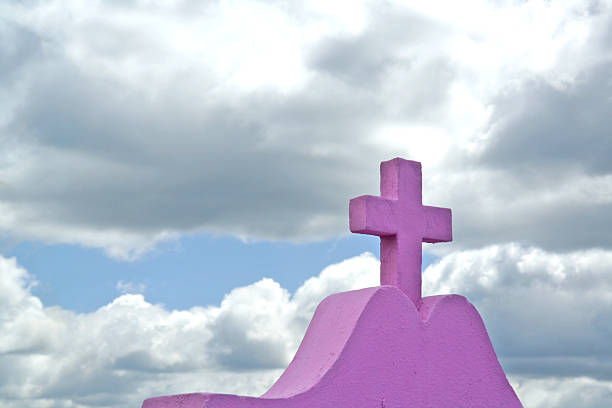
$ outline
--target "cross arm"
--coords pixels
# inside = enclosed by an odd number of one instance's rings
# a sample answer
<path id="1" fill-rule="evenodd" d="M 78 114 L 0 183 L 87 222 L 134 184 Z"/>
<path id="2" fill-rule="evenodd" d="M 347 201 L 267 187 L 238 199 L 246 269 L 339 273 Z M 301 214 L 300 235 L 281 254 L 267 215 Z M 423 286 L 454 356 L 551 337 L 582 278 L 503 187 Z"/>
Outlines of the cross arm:
<path id="1" fill-rule="evenodd" d="M 423 206 L 424 226 L 423 237 L 422 241 L 428 243 L 447 242 L 452 241 L 452 214 L 450 209 L 430 206 Z"/>
<path id="2" fill-rule="evenodd" d="M 367 234 L 381 236 L 395 235 L 397 232 L 396 221 L 394 215 L 394 200 L 369 195 L 365 195 L 351 199 L 349 205 L 349 218 L 350 230 L 355 233 Z"/>

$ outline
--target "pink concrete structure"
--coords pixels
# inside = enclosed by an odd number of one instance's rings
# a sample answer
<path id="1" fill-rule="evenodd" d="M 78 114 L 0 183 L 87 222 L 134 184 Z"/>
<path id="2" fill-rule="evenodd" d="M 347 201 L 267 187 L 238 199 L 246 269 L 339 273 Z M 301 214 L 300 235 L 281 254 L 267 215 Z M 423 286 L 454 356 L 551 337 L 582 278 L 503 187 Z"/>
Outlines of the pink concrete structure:
<path id="1" fill-rule="evenodd" d="M 381 240 L 380 252 L 381 264 L 381 285 L 392 285 L 401 289 L 419 308 L 421 301 L 421 284 L 422 242 L 434 243 L 452 240 L 452 230 L 451 209 L 422 206 L 422 179 L 420 162 L 396 159 L 380 163 L 381 181 L 380 185 L 381 197 L 371 196 L 361 196 L 351 200 L 349 208 L 350 230 L 353 232 L 380 236 Z"/>
<path id="2" fill-rule="evenodd" d="M 260 398 L 220 394 L 198 393 L 146 399 L 142 408 L 343 408 L 387 408 L 498 407 L 519 408 L 521 404 L 508 382 L 498 361 L 481 318 L 475 308 L 461 295 L 446 295 L 421 298 L 421 242 L 451 241 L 451 210 L 421 206 L 421 170 L 420 163 L 397 159 L 381 163 L 381 197 L 363 196 L 352 200 L 350 206 L 351 231 L 381 236 L 381 286 L 330 295 L 319 304 L 302 342 L 292 362 L 274 385 Z"/>

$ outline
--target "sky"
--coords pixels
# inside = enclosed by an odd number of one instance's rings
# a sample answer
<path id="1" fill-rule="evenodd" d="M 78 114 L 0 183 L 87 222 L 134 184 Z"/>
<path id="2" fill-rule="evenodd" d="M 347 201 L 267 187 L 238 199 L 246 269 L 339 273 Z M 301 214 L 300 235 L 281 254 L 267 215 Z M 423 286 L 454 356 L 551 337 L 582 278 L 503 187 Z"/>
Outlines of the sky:
<path id="1" fill-rule="evenodd" d="M 529 408 L 610 407 L 612 396 L 612 1 L 322 1 L 25 0 L 0 3 L 0 408 L 58 408 L 137 407 L 150 396 L 200 391 L 261 395 L 276 380 L 295 352 L 318 303 L 329 294 L 379 284 L 378 238 L 348 233 L 348 199 L 379 192 L 379 162 L 399 156 L 423 163 L 423 204 L 453 208 L 453 243 L 424 244 L 423 291 L 426 295 L 456 293 L 466 296 L 479 310 L 503 368 L 523 404 Z"/>

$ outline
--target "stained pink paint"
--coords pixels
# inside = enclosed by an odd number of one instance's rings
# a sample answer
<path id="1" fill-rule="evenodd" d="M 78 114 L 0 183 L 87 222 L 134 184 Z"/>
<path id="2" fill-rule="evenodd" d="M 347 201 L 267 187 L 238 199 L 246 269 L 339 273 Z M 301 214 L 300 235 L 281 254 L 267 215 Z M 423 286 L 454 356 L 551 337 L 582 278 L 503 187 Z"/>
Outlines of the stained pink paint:
<path id="1" fill-rule="evenodd" d="M 430 242 L 451 240 L 450 210 L 421 206 L 421 171 L 419 163 L 395 159 L 381 164 L 381 197 L 363 196 L 350 201 L 351 231 L 379 235 L 387 244 L 381 243 L 381 286 L 331 295 L 320 303 L 293 360 L 277 382 L 260 398 L 221 394 L 197 393 L 151 398 L 144 401 L 143 408 L 387 408 L 498 407 L 517 408 L 522 406 L 508 382 L 496 356 L 481 318 L 476 310 L 464 297 L 457 295 L 432 296 L 421 299 L 420 250 L 421 241 Z"/>
<path id="2" fill-rule="evenodd" d="M 421 163 L 397 158 L 381 163 L 380 169 L 381 183 L 380 182 L 381 197 L 365 195 L 352 199 L 349 206 L 350 231 L 357 233 L 380 236 L 381 285 L 392 285 L 401 289 L 419 308 L 421 303 L 421 286 L 422 242 L 434 243 L 452 240 L 452 222 L 450 209 L 422 205 L 422 186 Z"/>

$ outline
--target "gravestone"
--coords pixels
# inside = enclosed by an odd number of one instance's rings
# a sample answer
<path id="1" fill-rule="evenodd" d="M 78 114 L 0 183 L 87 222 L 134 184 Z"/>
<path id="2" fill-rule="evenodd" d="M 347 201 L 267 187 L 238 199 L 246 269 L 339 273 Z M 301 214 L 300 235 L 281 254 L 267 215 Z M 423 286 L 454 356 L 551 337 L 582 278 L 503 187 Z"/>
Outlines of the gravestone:
<path id="1" fill-rule="evenodd" d="M 275 384 L 261 398 L 221 394 L 197 393 L 151 398 L 144 401 L 143 408 L 381 408 L 504 407 L 513 408 L 522 406 L 499 364 L 480 315 L 466 299 L 459 295 L 443 295 L 421 298 L 421 242 L 439 242 L 452 240 L 451 213 L 449 209 L 423 206 L 421 198 L 421 163 L 396 158 L 381 164 L 381 196 L 363 196 L 352 199 L 349 206 L 350 228 L 352 232 L 381 236 L 381 286 L 334 294 L 326 298 L 319 304 L 295 357 Z"/>

